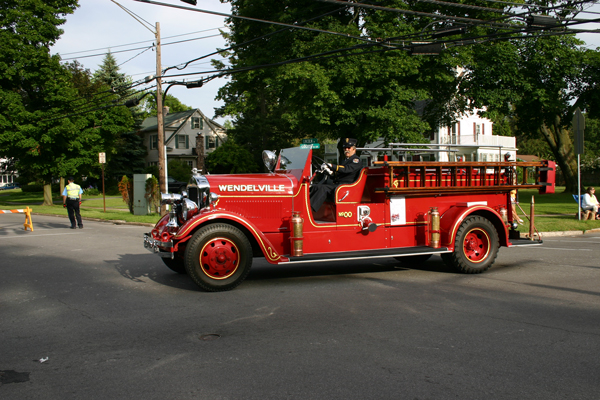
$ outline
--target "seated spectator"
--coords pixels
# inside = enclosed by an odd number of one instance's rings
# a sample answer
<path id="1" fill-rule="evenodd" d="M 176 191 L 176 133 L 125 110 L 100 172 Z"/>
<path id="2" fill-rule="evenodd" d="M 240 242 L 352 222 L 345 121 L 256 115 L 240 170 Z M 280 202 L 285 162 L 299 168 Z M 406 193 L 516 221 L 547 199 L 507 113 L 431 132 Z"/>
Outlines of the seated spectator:
<path id="1" fill-rule="evenodd" d="M 582 201 L 581 205 L 582 209 L 586 212 L 587 218 L 592 220 L 597 219 L 598 210 L 599 206 L 599 203 L 595 195 L 595 188 L 591 187 L 588 187 Z"/>

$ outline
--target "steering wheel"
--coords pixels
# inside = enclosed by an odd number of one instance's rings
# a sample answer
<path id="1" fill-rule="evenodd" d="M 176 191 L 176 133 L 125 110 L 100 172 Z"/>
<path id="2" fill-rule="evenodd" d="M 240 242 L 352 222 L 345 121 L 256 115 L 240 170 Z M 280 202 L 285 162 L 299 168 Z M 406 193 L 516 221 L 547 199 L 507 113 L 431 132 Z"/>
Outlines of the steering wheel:
<path id="1" fill-rule="evenodd" d="M 313 174 L 310 180 L 310 185 L 314 184 L 315 179 L 319 174 L 321 177 L 316 184 L 324 183 L 330 176 L 322 167 L 323 163 L 324 165 L 326 161 L 317 156 L 313 155 L 311 160 L 311 164 L 313 168 Z"/>

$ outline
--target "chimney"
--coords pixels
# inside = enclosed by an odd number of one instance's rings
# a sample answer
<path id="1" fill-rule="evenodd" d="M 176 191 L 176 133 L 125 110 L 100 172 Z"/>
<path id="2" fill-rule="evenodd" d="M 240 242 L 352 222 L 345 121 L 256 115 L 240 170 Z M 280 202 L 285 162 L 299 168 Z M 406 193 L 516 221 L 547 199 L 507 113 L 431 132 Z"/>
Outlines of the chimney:
<path id="1" fill-rule="evenodd" d="M 169 112 L 170 108 L 168 106 L 164 106 L 163 109 L 163 117 L 169 114 Z"/>

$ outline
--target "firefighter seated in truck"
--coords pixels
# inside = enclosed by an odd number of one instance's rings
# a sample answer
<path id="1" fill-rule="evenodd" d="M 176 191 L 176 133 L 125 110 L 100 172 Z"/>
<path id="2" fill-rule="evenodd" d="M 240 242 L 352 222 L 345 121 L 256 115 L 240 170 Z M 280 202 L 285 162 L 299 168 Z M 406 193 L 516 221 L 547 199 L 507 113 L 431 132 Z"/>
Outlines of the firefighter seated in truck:
<path id="1" fill-rule="evenodd" d="M 345 159 L 340 165 L 325 163 L 321 167 L 325 173 L 329 175 L 324 182 L 313 185 L 310 189 L 310 202 L 313 213 L 317 212 L 324 202 L 334 194 L 337 187 L 341 184 L 353 183 L 357 178 L 362 168 L 361 160 L 356 154 L 356 148 L 357 140 L 352 138 L 345 138 L 343 144 Z"/>

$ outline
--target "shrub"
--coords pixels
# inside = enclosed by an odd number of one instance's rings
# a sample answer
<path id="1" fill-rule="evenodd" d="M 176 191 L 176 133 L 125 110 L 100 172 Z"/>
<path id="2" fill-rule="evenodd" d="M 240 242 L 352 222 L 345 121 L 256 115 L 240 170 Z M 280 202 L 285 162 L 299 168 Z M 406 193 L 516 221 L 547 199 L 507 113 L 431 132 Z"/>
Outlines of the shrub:
<path id="1" fill-rule="evenodd" d="M 96 196 L 100 194 L 101 194 L 100 190 L 95 188 L 89 188 L 84 190 L 84 195 L 89 196 Z"/>
<path id="2" fill-rule="evenodd" d="M 157 179 L 153 176 L 152 176 L 146 180 L 145 189 L 145 196 L 150 204 L 151 212 L 157 212 L 160 206 L 161 200 L 161 196 L 160 192 L 159 183 Z"/>
<path id="3" fill-rule="evenodd" d="M 131 181 L 124 175 L 119 183 L 118 187 L 124 202 L 128 205 L 129 210 L 133 215 L 133 182 Z"/>

